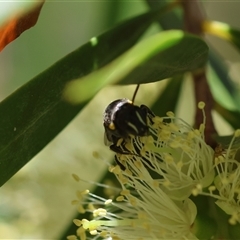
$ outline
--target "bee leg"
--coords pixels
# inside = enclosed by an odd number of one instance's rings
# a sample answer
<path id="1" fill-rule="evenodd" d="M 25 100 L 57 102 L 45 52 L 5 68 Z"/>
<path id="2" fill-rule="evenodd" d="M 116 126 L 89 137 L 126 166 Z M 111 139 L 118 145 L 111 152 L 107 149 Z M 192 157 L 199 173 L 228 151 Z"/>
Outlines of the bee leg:
<path id="1" fill-rule="evenodd" d="M 144 111 L 147 117 L 150 121 L 151 124 L 155 123 L 153 121 L 154 116 L 155 118 L 155 114 L 145 105 L 141 105 L 140 107 L 142 111 Z"/>
<path id="2" fill-rule="evenodd" d="M 111 150 L 117 153 L 127 155 L 135 155 L 130 152 L 124 151 L 121 149 L 121 148 L 114 144 L 113 143 L 110 147 Z"/>
<path id="3" fill-rule="evenodd" d="M 140 108 L 146 112 L 146 114 L 150 115 L 151 118 L 155 117 L 155 114 L 145 105 L 141 105 Z"/>
<path id="4" fill-rule="evenodd" d="M 115 161 L 118 166 L 119 164 L 119 168 L 120 167 L 122 171 L 126 170 L 125 166 L 117 159 L 116 155 L 113 157 L 115 157 Z"/>

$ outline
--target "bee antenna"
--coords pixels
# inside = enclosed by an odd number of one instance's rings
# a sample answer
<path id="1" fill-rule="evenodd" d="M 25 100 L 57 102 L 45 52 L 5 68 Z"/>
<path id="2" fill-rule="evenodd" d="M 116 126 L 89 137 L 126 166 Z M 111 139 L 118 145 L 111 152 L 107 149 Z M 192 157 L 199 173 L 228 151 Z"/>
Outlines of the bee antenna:
<path id="1" fill-rule="evenodd" d="M 137 84 L 137 85 L 132 98 L 132 103 L 134 103 L 134 101 L 140 86 L 140 84 Z"/>

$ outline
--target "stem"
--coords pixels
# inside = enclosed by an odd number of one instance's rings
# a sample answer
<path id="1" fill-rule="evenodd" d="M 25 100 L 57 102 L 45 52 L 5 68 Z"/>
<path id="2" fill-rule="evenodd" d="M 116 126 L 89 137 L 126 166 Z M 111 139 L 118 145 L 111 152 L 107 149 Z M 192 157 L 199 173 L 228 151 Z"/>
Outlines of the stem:
<path id="1" fill-rule="evenodd" d="M 200 71 L 192 73 L 194 84 L 195 93 L 196 105 L 201 101 L 206 102 L 205 112 L 207 121 L 206 122 L 205 135 L 205 139 L 206 143 L 210 145 L 214 149 L 218 144 L 212 139 L 212 135 L 217 133 L 214 125 L 211 112 L 214 105 L 214 101 L 207 81 L 206 72 L 205 68 L 200 70 Z M 202 37 L 203 33 L 202 24 L 205 20 L 205 18 L 200 8 L 198 0 L 185 0 L 180 2 L 182 6 L 184 11 L 184 24 L 186 31 L 199 36 Z M 203 121 L 203 117 L 201 111 L 196 106 L 195 124 L 197 128 Z"/>
<path id="2" fill-rule="evenodd" d="M 186 31 L 191 33 L 197 35 L 201 36 L 203 32 L 202 29 L 202 23 L 205 19 L 205 18 L 200 8 L 198 0 L 182 0 L 181 2 L 180 0 L 183 9 L 184 15 L 183 14 L 184 22 L 184 26 Z"/>

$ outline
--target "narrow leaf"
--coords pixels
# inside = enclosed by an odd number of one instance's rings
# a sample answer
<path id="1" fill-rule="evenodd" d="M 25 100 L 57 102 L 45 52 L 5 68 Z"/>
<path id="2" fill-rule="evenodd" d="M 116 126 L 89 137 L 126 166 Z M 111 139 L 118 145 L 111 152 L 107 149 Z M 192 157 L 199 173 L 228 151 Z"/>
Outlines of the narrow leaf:
<path id="1" fill-rule="evenodd" d="M 85 75 L 96 69 L 108 63 L 132 46 L 145 31 L 152 22 L 155 17 L 159 16 L 162 10 L 150 12 L 138 16 L 123 23 L 99 36 L 94 38 L 89 42 L 84 45 L 64 58 L 20 88 L 10 96 L 0 103 L 0 137 L 0 186 L 2 185 L 32 158 L 40 151 L 68 124 L 93 96 L 89 94 L 88 101 L 83 102 L 77 106 L 73 106 L 62 100 L 62 92 L 64 87 L 67 82 Z M 86 87 L 84 91 L 89 91 Z"/>
<path id="2" fill-rule="evenodd" d="M 64 92 L 64 98 L 69 102 L 73 104 L 77 104 L 85 101 L 98 92 L 103 87 L 108 84 L 130 84 L 147 83 L 169 78 L 187 71 L 192 71 L 201 67 L 203 67 L 207 60 L 208 54 L 208 48 L 205 42 L 199 38 L 190 34 L 186 34 L 182 31 L 178 30 L 173 30 L 171 31 L 165 31 L 150 37 L 142 41 L 136 45 L 106 66 L 83 77 L 75 79 L 66 85 L 66 88 Z"/>

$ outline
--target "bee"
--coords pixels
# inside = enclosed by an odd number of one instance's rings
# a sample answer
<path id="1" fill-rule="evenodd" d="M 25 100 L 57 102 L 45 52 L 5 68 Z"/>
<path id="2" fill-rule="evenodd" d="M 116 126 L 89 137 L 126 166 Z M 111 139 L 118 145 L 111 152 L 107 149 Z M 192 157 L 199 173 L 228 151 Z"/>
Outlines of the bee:
<path id="1" fill-rule="evenodd" d="M 126 140 L 130 135 L 137 136 L 145 136 L 149 135 L 148 116 L 154 117 L 154 115 L 148 107 L 144 105 L 138 106 L 134 104 L 134 100 L 136 95 L 139 88 L 138 84 L 133 96 L 132 101 L 125 98 L 116 100 L 110 103 L 105 110 L 103 118 L 103 125 L 105 130 L 104 139 L 105 145 L 110 145 L 110 149 L 116 153 L 127 154 L 132 154 L 127 151 L 128 150 L 124 151 L 117 146 L 118 141 L 121 139 Z"/>

